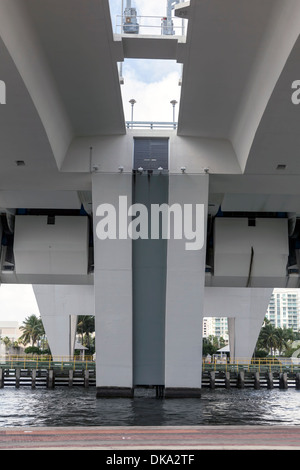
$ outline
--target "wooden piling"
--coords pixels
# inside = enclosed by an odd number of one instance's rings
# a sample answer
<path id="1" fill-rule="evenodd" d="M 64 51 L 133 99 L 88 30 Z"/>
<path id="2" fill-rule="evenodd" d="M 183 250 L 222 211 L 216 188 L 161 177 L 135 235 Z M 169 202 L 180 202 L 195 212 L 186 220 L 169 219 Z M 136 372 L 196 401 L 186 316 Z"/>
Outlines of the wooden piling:
<path id="1" fill-rule="evenodd" d="M 295 382 L 296 386 L 296 390 L 300 390 L 300 373 L 296 373 Z"/>
<path id="2" fill-rule="evenodd" d="M 215 373 L 216 372 L 212 371 L 210 373 L 210 387 L 211 389 L 215 389 Z"/>
<path id="3" fill-rule="evenodd" d="M 237 386 L 241 389 L 244 388 L 245 384 L 245 372 L 242 370 L 240 370 L 238 374 Z"/>
<path id="4" fill-rule="evenodd" d="M 282 389 L 287 389 L 288 387 L 287 378 L 287 374 L 285 371 L 284 373 L 280 373 L 279 380 L 279 387 Z"/>
<path id="5" fill-rule="evenodd" d="M 225 374 L 225 388 L 228 389 L 230 388 L 230 372 L 226 371 Z"/>
<path id="6" fill-rule="evenodd" d="M 274 386 L 273 379 L 273 374 L 272 372 L 268 372 L 267 375 L 267 388 L 269 389 L 273 389 L 273 384 Z"/>
<path id="7" fill-rule="evenodd" d="M 33 390 L 36 386 L 36 375 L 37 371 L 36 369 L 32 369 L 31 374 L 32 381 L 31 386 L 31 387 Z"/>
<path id="8" fill-rule="evenodd" d="M 16 369 L 15 370 L 15 387 L 18 388 L 20 387 L 20 380 L 21 374 L 21 370 L 22 369 L 18 368 Z"/>
<path id="9" fill-rule="evenodd" d="M 48 371 L 47 384 L 47 388 L 53 389 L 54 387 L 54 371 L 53 369 L 49 369 Z"/>
<path id="10" fill-rule="evenodd" d="M 89 387 L 89 370 L 87 369 L 85 370 L 84 371 L 84 387 L 87 388 Z"/>
<path id="11" fill-rule="evenodd" d="M 3 368 L 0 368 L 0 388 L 3 388 L 4 386 L 4 372 Z"/>
<path id="12" fill-rule="evenodd" d="M 260 374 L 257 370 L 255 373 L 254 371 L 254 387 L 256 390 L 260 389 Z"/>
<path id="13" fill-rule="evenodd" d="M 73 381 L 74 373 L 73 369 L 70 369 L 69 372 L 69 387 L 72 387 L 73 385 Z"/>

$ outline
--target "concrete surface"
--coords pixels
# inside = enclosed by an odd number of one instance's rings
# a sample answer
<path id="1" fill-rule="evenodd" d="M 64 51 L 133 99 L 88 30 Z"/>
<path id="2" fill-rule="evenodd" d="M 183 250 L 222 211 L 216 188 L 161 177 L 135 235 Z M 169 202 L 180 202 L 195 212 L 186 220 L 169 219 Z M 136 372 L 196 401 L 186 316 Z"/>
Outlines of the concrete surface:
<path id="1" fill-rule="evenodd" d="M 105 450 L 109 451 L 114 450 L 126 451 L 131 450 L 181 450 L 185 451 L 194 450 L 287 450 L 300 450 L 300 427 L 294 426 L 198 426 L 194 427 L 94 427 L 46 428 L 42 427 L 18 428 L 6 428 L 0 429 L 0 450 Z"/>

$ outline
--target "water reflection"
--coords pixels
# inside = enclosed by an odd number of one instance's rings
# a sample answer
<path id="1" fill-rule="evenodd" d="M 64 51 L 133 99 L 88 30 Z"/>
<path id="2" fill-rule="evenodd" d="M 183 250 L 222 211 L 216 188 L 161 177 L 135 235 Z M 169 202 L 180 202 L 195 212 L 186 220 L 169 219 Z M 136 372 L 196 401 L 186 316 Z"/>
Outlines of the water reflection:
<path id="1" fill-rule="evenodd" d="M 0 390 L 0 427 L 19 426 L 155 426 L 208 425 L 300 425 L 300 392 L 294 389 L 286 390 L 252 390 L 248 389 L 240 390 L 204 390 L 201 399 L 178 399 L 158 400 L 147 391 L 139 391 L 138 396 L 133 399 L 96 399 L 94 388 L 86 389 L 75 387 L 71 389 L 62 387 L 52 390 L 19 388 L 21 389 L 5 388 Z"/>

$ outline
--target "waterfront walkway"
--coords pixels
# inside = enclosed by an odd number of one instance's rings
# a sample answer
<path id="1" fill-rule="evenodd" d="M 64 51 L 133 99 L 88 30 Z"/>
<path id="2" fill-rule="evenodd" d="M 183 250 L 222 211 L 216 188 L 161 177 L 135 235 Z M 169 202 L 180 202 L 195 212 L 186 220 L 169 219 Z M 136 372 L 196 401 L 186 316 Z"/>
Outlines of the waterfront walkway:
<path id="1" fill-rule="evenodd" d="M 104 450 L 108 451 L 149 450 L 153 451 L 164 450 L 179 450 L 183 451 L 198 450 L 300 450 L 300 427 L 294 426 L 199 426 L 189 427 L 182 427 L 64 427 L 54 428 L 50 427 L 12 428 L 0 428 L 0 450 Z"/>

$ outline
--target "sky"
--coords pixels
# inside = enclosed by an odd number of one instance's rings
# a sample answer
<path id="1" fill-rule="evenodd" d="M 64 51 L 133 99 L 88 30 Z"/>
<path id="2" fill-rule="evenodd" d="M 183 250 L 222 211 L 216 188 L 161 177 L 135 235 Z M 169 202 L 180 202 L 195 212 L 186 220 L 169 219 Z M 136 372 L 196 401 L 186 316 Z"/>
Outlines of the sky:
<path id="1" fill-rule="evenodd" d="M 174 99 L 180 103 L 180 91 L 179 80 L 181 76 L 181 65 L 174 61 L 148 60 L 125 60 L 122 67 L 122 74 L 124 78 L 124 83 L 121 87 L 125 118 L 127 120 L 131 120 L 131 106 L 129 102 L 132 98 L 136 100 L 133 119 L 139 121 L 173 121 L 173 108 L 169 101 Z M 40 315 L 36 300 L 31 285 L 18 285 L 0 284 L 0 321 L 17 321 L 21 323 L 31 314 Z M 137 15 L 145 17 L 154 16 L 159 18 L 146 19 L 139 19 L 140 25 L 150 23 L 160 25 L 160 18 L 166 14 L 167 0 L 132 0 L 132 6 L 137 8 Z M 122 0 L 109 0 L 113 27 L 114 32 L 121 32 L 116 30 L 117 20 L 117 15 L 121 15 Z M 148 28 L 146 31 L 152 34 L 160 34 L 160 27 L 152 29 Z M 175 108 L 175 120 L 177 116 L 179 104 Z"/>
<path id="2" fill-rule="evenodd" d="M 135 99 L 133 120 L 138 121 L 158 121 L 171 122 L 173 119 L 173 108 L 169 101 L 176 100 L 178 103 L 175 108 L 175 120 L 177 120 L 180 98 L 180 90 L 179 81 L 181 77 L 182 70 L 182 66 L 175 61 L 165 60 L 145 60 L 125 59 L 122 65 L 122 75 L 124 79 L 124 85 L 121 86 L 125 119 L 131 121 L 131 106 L 129 102 L 130 99 Z M 143 17 L 138 19 L 141 34 L 160 34 L 161 17 L 166 14 L 167 0 L 132 0 L 132 6 L 136 7 L 138 16 Z M 122 0 L 110 0 L 110 5 L 113 30 L 117 33 L 122 32 L 115 26 L 121 24 L 121 19 L 116 17 L 121 14 Z M 142 30 L 142 25 L 147 24 L 158 25 L 158 28 L 149 28 Z M 126 0 L 124 0 L 124 5 L 126 5 Z M 145 18 L 147 17 L 157 17 L 155 18 Z"/>
<path id="3" fill-rule="evenodd" d="M 1 284 L 0 289 L 0 321 L 16 321 L 22 324 L 25 318 L 33 314 L 40 316 L 39 310 L 37 304 L 31 285 L 22 285 Z"/>

